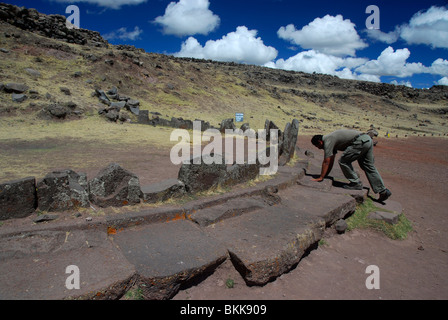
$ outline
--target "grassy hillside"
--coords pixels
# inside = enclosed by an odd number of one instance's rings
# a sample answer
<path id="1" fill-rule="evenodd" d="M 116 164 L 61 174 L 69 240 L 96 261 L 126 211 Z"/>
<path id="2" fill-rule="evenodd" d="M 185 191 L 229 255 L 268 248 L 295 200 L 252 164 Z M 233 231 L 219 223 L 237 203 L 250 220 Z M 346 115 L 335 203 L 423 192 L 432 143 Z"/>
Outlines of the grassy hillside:
<path id="1" fill-rule="evenodd" d="M 169 148 L 175 144 L 169 140 L 172 129 L 130 123 L 120 124 L 110 122 L 97 113 L 104 106 L 92 93 L 97 89 L 107 90 L 115 86 L 119 93 L 140 101 L 140 109 L 160 113 L 162 118 L 181 117 L 192 120 L 202 119 L 217 127 L 224 118 L 233 118 L 236 112 L 243 112 L 252 129 L 262 129 L 266 119 L 274 121 L 281 129 L 295 117 L 301 122 L 300 134 L 326 133 L 343 127 L 367 130 L 373 124 L 383 137 L 388 131 L 392 137 L 410 135 L 445 136 L 447 132 L 448 87 L 434 87 L 430 90 L 418 90 L 399 86 L 338 79 L 332 76 L 277 70 L 255 66 L 190 59 L 183 59 L 145 52 L 129 46 L 101 46 L 72 44 L 28 32 L 0 20 L 0 84 L 22 83 L 30 87 L 26 94 L 28 99 L 21 103 L 12 101 L 11 94 L 0 90 L 0 144 L 12 147 L 16 142 L 72 139 L 81 144 L 105 144 L 113 146 L 147 146 Z M 74 103 L 80 114 L 64 120 L 49 119 L 42 116 L 42 110 L 50 105 Z M 0 164 L 3 168 L 28 166 L 27 159 L 31 155 L 29 150 L 20 157 L 3 150 Z M 70 96 L 63 92 L 61 87 L 70 89 Z M 129 113 L 130 118 L 135 122 L 137 117 Z M 44 169 L 29 172 L 34 174 Z M 13 173 L 3 177 L 13 177 Z"/>

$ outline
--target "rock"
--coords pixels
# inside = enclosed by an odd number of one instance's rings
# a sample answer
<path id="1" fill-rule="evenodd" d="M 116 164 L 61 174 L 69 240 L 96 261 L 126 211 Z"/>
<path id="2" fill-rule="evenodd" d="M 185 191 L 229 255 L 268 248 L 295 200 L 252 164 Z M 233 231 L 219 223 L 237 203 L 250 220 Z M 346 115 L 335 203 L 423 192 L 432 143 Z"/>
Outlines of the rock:
<path id="1" fill-rule="evenodd" d="M 217 187 L 220 183 L 224 181 L 227 175 L 227 167 L 222 156 L 218 154 L 213 154 L 209 155 L 205 155 L 201 158 L 192 158 L 188 164 L 183 164 L 179 170 L 178 179 L 185 184 L 185 188 L 188 193 L 195 193 L 211 189 Z M 214 158 L 216 163 L 212 163 Z M 212 164 L 205 164 L 210 163 Z"/>
<path id="2" fill-rule="evenodd" d="M 140 102 L 138 100 L 134 100 L 130 99 L 128 100 L 127 100 L 125 104 L 126 108 L 134 114 L 137 115 L 139 114 L 139 108 Z"/>
<path id="3" fill-rule="evenodd" d="M 345 232 L 348 227 L 348 226 L 345 220 L 343 219 L 339 219 L 335 224 L 335 230 L 340 234 Z"/>
<path id="4" fill-rule="evenodd" d="M 101 207 L 116 206 L 118 207 L 135 204 L 139 203 L 142 194 L 138 177 L 132 173 L 124 169 L 118 163 L 112 163 L 100 171 L 97 176 L 88 182 L 90 200 Z"/>
<path id="5" fill-rule="evenodd" d="M 103 104 L 105 104 L 109 106 L 111 103 L 109 99 L 103 90 L 95 90 L 95 94 Z"/>
<path id="6" fill-rule="evenodd" d="M 69 89 L 65 87 L 60 87 L 60 91 L 64 93 L 66 95 L 71 95 L 71 93 L 70 89 Z"/>
<path id="7" fill-rule="evenodd" d="M 234 130 L 236 129 L 233 118 L 232 119 L 228 119 L 222 120 L 221 124 L 220 125 L 220 132 L 224 134 L 226 129 Z"/>
<path id="8" fill-rule="evenodd" d="M 116 122 L 118 120 L 119 116 L 119 112 L 118 112 L 115 110 L 111 110 L 109 111 L 105 114 L 105 115 L 107 119 L 113 122 Z"/>
<path id="9" fill-rule="evenodd" d="M 44 214 L 43 215 L 39 215 L 37 218 L 33 219 L 33 222 L 38 223 L 42 222 L 51 221 L 56 219 L 60 217 L 58 215 Z"/>
<path id="10" fill-rule="evenodd" d="M 14 218 L 22 218 L 31 215 L 35 210 L 37 206 L 36 183 L 34 176 L 22 179 L 8 182 L 0 184 L 0 220 L 4 220 Z"/>
<path id="11" fill-rule="evenodd" d="M 176 128 L 190 130 L 188 129 L 193 129 L 193 122 L 190 120 L 185 120 L 182 118 L 178 118 L 172 117 L 171 120 L 171 127 Z"/>
<path id="12" fill-rule="evenodd" d="M 250 129 L 250 127 L 249 123 L 245 123 L 241 126 L 240 130 L 241 129 L 244 133 L 245 131 Z"/>
<path id="13" fill-rule="evenodd" d="M 115 65 L 114 64 L 114 60 L 108 60 L 110 59 L 106 60 L 105 59 L 105 63 L 111 66 Z"/>
<path id="14" fill-rule="evenodd" d="M 70 112 L 70 111 L 67 107 L 56 104 L 54 104 L 47 107 L 47 111 L 54 117 L 59 118 L 61 119 L 66 117 Z"/>
<path id="15" fill-rule="evenodd" d="M 41 77 L 41 73 L 38 71 L 30 68 L 26 68 L 25 71 L 30 75 L 37 78 L 37 77 Z"/>
<path id="16" fill-rule="evenodd" d="M 369 213 L 368 217 L 369 219 L 380 220 L 384 221 L 390 224 L 394 224 L 398 223 L 399 218 L 399 214 L 395 212 L 375 211 L 377 212 L 373 212 Z"/>
<path id="17" fill-rule="evenodd" d="M 112 110 L 120 111 L 121 109 L 125 107 L 126 103 L 127 102 L 122 101 L 120 102 L 112 102 L 109 107 L 109 111 Z"/>
<path id="18" fill-rule="evenodd" d="M 90 206 L 87 188 L 87 179 L 85 174 L 81 173 L 79 174 L 70 169 L 60 171 L 54 171 L 48 174 L 37 183 L 37 190 L 38 208 L 43 211 L 63 211 L 81 207 L 85 208 Z"/>
<path id="19" fill-rule="evenodd" d="M 146 203 L 151 203 L 162 202 L 167 200 L 171 198 L 177 198 L 183 196 L 185 193 L 185 184 L 177 179 L 169 179 L 158 183 L 148 185 L 141 188 L 143 196 L 143 201 Z"/>
<path id="20" fill-rule="evenodd" d="M 278 139 L 280 143 L 282 137 L 282 133 L 274 122 L 269 120 L 266 120 L 265 122 L 265 126 L 264 128 L 266 132 L 266 141 L 270 141 L 270 130 L 278 130 Z"/>
<path id="21" fill-rule="evenodd" d="M 110 90 L 108 90 L 107 94 L 112 95 L 117 95 L 118 93 L 118 91 L 117 87 L 113 86 Z"/>
<path id="22" fill-rule="evenodd" d="M 226 172 L 226 176 L 223 180 L 221 184 L 224 186 L 229 186 L 244 182 L 246 182 L 256 178 L 259 174 L 260 168 L 259 164 L 234 164 L 231 166 L 227 167 Z"/>
<path id="23" fill-rule="evenodd" d="M 29 88 L 27 85 L 19 83 L 8 83 L 4 86 L 3 90 L 8 93 L 14 93 L 21 94 L 27 91 Z"/>
<path id="24" fill-rule="evenodd" d="M 147 110 L 140 110 L 138 117 L 138 123 L 143 124 L 149 124 L 149 111 Z"/>
<path id="25" fill-rule="evenodd" d="M 293 119 L 292 123 L 287 123 L 285 129 L 283 133 L 283 138 L 281 147 L 280 152 L 279 165 L 284 165 L 289 162 L 294 155 L 296 146 L 299 129 L 299 123 L 297 119 Z"/>
<path id="26" fill-rule="evenodd" d="M 19 94 L 13 93 L 12 95 L 12 99 L 15 103 L 16 102 L 20 103 L 26 100 L 27 98 L 28 97 L 24 94 Z"/>

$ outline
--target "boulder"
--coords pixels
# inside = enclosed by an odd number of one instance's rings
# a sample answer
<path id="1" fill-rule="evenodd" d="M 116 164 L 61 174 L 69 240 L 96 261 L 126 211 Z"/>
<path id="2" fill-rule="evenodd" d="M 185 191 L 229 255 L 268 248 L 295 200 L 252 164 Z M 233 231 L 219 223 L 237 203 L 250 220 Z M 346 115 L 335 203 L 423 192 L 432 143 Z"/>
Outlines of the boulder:
<path id="1" fill-rule="evenodd" d="M 97 176 L 88 182 L 89 190 L 89 197 L 91 202 L 102 207 L 114 206 L 118 207 L 135 204 L 139 203 L 142 195 L 139 179 L 136 175 L 124 169 L 118 163 L 112 163 L 100 171 Z"/>
<path id="2" fill-rule="evenodd" d="M 71 92 L 69 88 L 65 87 L 60 87 L 60 91 L 64 93 L 66 95 L 71 95 Z"/>
<path id="3" fill-rule="evenodd" d="M 171 127 L 176 128 L 190 130 L 188 129 L 193 129 L 193 122 L 190 120 L 184 120 L 184 119 L 180 117 L 181 118 L 172 117 L 171 120 Z"/>
<path id="4" fill-rule="evenodd" d="M 149 111 L 147 110 L 140 110 L 138 117 L 138 123 L 141 124 L 149 124 Z"/>
<path id="5" fill-rule="evenodd" d="M 299 129 L 299 123 L 297 119 L 293 119 L 292 123 L 287 123 L 284 130 L 283 135 L 282 146 L 281 144 L 280 152 L 279 165 L 284 165 L 289 162 L 292 157 L 294 156 L 297 140 Z"/>
<path id="6" fill-rule="evenodd" d="M 226 179 L 227 175 L 227 167 L 222 156 L 217 154 L 203 155 L 202 158 L 191 158 L 189 163 L 182 165 L 179 171 L 178 180 L 182 181 L 185 185 L 185 188 L 188 193 L 195 193 L 208 190 L 216 187 Z M 214 158 L 216 163 L 206 164 L 212 162 Z"/>
<path id="7" fill-rule="evenodd" d="M 36 182 L 34 176 L 22 179 L 8 182 L 0 184 L 0 220 L 4 220 L 12 218 L 22 218 L 31 215 L 35 210 L 37 206 L 36 187 Z"/>
<path id="8" fill-rule="evenodd" d="M 53 104 L 47 107 L 48 114 L 49 112 L 51 116 L 61 119 L 65 118 L 70 112 L 70 111 L 67 107 L 57 104 Z"/>
<path id="9" fill-rule="evenodd" d="M 94 95 L 96 95 L 102 103 L 108 105 L 108 107 L 111 103 L 111 102 L 103 90 L 97 90 L 99 89 L 95 90 Z"/>
<path id="10" fill-rule="evenodd" d="M 43 211 L 47 211 L 51 212 L 68 210 L 83 207 L 90 207 L 89 198 L 87 188 L 87 176 L 83 173 L 79 174 L 70 169 L 60 171 L 54 171 L 48 174 L 37 183 L 37 194 L 38 208 Z"/>
<path id="11" fill-rule="evenodd" d="M 8 83 L 4 86 L 3 90 L 8 93 L 14 93 L 21 94 L 27 91 L 29 88 L 27 85 L 19 83 Z"/>
<path id="12" fill-rule="evenodd" d="M 220 131 L 221 133 L 225 133 L 225 130 L 228 129 L 235 130 L 236 128 L 233 118 L 229 118 L 231 119 L 226 119 L 222 120 L 221 124 L 220 125 Z"/>
<path id="13" fill-rule="evenodd" d="M 256 178 L 259 174 L 260 168 L 259 164 L 234 164 L 231 166 L 227 167 L 226 171 L 226 176 L 222 183 L 223 186 L 229 186 L 244 182 L 246 182 Z"/>
<path id="14" fill-rule="evenodd" d="M 185 193 L 185 184 L 177 179 L 169 179 L 159 183 L 151 184 L 146 186 L 142 186 L 141 191 L 142 189 L 142 195 L 144 203 L 151 203 L 162 202 L 167 200 L 171 198 L 177 198 L 183 196 Z"/>
<path id="15" fill-rule="evenodd" d="M 28 97 L 24 94 L 19 94 L 13 93 L 12 95 L 12 99 L 15 103 L 16 102 L 20 103 L 26 100 L 27 98 Z"/>

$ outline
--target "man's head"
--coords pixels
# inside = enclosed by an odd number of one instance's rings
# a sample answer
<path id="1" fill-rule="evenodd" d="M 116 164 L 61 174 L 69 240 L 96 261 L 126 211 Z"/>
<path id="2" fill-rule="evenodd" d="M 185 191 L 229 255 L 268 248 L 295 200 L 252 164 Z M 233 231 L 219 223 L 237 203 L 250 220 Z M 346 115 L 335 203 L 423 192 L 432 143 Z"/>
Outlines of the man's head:
<path id="1" fill-rule="evenodd" d="M 311 140 L 312 144 L 319 149 L 323 149 L 324 145 L 323 140 L 323 135 L 314 135 Z"/>

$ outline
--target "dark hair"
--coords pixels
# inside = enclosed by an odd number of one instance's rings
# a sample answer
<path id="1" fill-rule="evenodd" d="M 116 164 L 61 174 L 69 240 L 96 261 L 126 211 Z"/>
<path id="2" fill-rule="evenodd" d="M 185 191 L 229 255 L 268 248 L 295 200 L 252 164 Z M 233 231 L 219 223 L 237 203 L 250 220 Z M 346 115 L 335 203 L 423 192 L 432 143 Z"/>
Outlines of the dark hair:
<path id="1" fill-rule="evenodd" d="M 314 146 L 318 146 L 317 145 L 320 140 L 321 142 L 323 138 L 323 135 L 314 135 L 311 140 L 311 141 Z"/>

